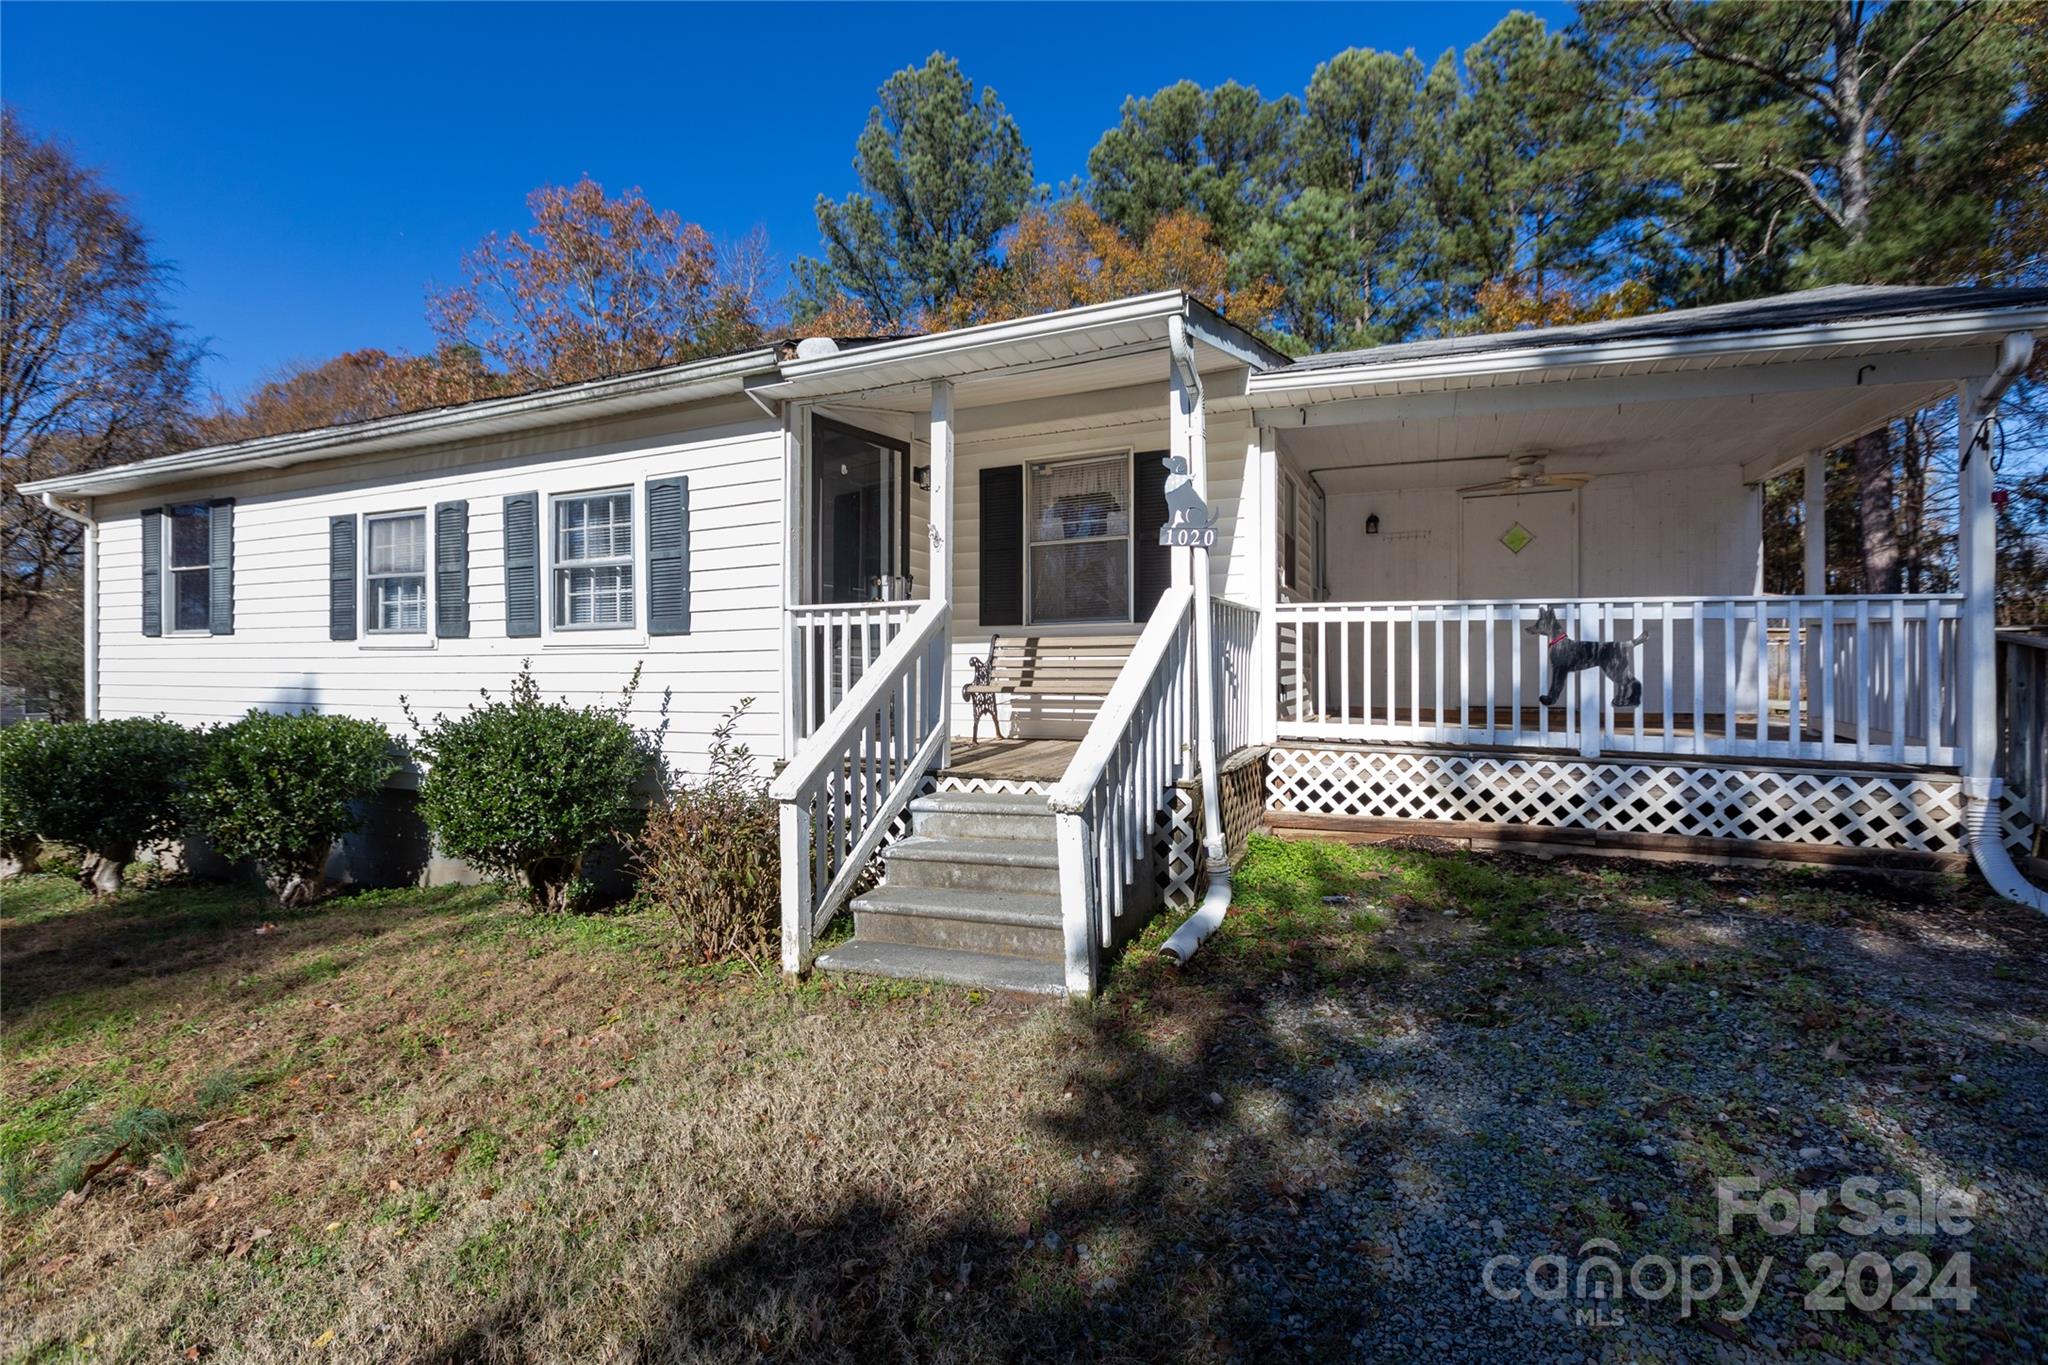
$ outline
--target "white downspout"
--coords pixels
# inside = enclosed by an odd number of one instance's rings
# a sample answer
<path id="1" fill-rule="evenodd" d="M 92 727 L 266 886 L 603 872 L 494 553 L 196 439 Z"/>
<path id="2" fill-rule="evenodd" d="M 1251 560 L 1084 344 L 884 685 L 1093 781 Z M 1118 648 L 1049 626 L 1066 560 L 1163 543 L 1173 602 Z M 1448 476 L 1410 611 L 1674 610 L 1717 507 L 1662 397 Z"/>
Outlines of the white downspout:
<path id="1" fill-rule="evenodd" d="M 1202 793 L 1204 854 L 1210 885 L 1202 903 L 1162 945 L 1161 954 L 1178 964 L 1185 963 L 1223 918 L 1231 899 L 1229 858 L 1221 824 L 1220 785 L 1216 747 L 1216 669 L 1213 654 L 1209 549 L 1198 545 L 1190 548 L 1190 569 L 1194 594 L 1193 642 L 1197 676 L 1196 741 Z M 1208 500 L 1204 395 L 1183 316 L 1168 318 L 1169 348 L 1177 380 L 1178 400 L 1187 403 L 1188 467 L 1197 493 Z"/>
<path id="2" fill-rule="evenodd" d="M 2002 395 L 2031 362 L 2035 341 L 2029 332 L 2006 336 L 1996 368 L 1983 383 L 1966 382 L 1959 391 L 1959 475 L 1962 515 L 1959 555 L 1964 593 L 1961 622 L 1965 821 L 1969 849 L 1985 880 L 2004 898 L 2048 914 L 2048 891 L 2031 883 L 2014 863 L 2004 844 L 2001 827 L 2002 781 L 1995 768 L 1998 745 L 1996 603 L 1996 525 L 1989 437 L 1979 444 L 1979 432 L 1986 430 Z"/>
<path id="3" fill-rule="evenodd" d="M 89 500 L 79 508 L 64 506 L 53 493 L 45 492 L 40 497 L 47 509 L 82 526 L 82 587 L 83 651 L 82 702 L 85 720 L 98 719 L 99 632 L 97 542 L 98 523 L 91 513 Z"/>

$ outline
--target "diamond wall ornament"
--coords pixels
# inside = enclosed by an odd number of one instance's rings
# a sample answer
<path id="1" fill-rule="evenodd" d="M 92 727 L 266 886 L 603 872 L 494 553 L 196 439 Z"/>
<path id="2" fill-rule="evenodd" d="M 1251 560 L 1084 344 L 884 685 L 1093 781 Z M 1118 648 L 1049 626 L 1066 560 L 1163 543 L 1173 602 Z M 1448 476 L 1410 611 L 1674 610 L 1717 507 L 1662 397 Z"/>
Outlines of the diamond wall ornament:
<path id="1" fill-rule="evenodd" d="M 1534 540 L 1534 535 L 1517 521 L 1509 527 L 1500 538 L 1500 542 L 1513 554 L 1518 555 Z"/>

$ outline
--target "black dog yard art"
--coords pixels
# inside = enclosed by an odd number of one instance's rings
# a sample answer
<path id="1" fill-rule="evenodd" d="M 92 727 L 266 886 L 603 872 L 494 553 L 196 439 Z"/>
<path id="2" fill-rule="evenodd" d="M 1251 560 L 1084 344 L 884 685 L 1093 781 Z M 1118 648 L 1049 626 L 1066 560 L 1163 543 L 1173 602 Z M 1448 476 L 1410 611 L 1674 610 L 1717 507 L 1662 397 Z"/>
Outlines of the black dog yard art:
<path id="1" fill-rule="evenodd" d="M 1539 699 L 1543 707 L 1553 706 L 1563 694 L 1569 674 L 1596 667 L 1605 675 L 1613 689 L 1613 705 L 1621 709 L 1639 706 L 1644 688 L 1633 667 L 1633 653 L 1647 638 L 1646 634 L 1618 642 L 1569 640 L 1556 611 L 1547 605 L 1540 610 L 1535 621 L 1524 626 L 1524 632 L 1547 639 L 1550 679 L 1546 690 Z"/>

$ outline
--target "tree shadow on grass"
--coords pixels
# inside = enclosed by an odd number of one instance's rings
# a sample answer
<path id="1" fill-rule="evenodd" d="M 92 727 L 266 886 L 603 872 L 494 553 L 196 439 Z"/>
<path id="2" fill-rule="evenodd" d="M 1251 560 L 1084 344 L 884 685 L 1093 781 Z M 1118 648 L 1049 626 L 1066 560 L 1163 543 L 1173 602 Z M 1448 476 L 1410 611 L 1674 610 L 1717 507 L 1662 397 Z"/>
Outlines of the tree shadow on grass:
<path id="1" fill-rule="evenodd" d="M 1814 1325 L 1784 1289 L 1752 1323 L 1674 1321 L 1675 1305 L 1632 1305 L 1630 1327 L 1600 1336 L 1531 1298 L 1500 1304 L 1479 1292 L 1489 1255 L 1573 1254 L 1592 1236 L 1614 1237 L 1629 1256 L 1713 1250 L 1713 1177 L 1751 1168 L 1787 1182 L 1809 1172 L 1808 1146 L 1854 1148 L 1853 1113 L 1870 1100 L 1866 1085 L 1942 1059 L 1855 1052 L 1855 1035 L 1879 1032 L 1891 1017 L 1853 998 L 1857 978 L 1894 969 L 1883 943 L 1806 917 L 1808 911 L 1882 923 L 1930 961 L 2001 955 L 2030 940 L 2030 926 L 2000 920 L 1975 949 L 1933 929 L 1931 901 L 1850 880 L 1795 884 L 1813 904 L 1782 914 L 1741 909 L 1746 877 L 1596 865 L 1426 865 L 1409 884 L 1463 905 L 1397 913 L 1386 935 L 1403 953 L 1394 963 L 1352 955 L 1339 930 L 1306 938 L 1319 897 L 1258 922 L 1281 941 L 1251 942 L 1236 924 L 1177 977 L 1149 962 L 1125 962 L 1104 1005 L 1074 1012 L 1047 1063 L 1063 1075 L 1022 1135 L 1059 1153 L 1062 1171 L 1022 1221 L 994 1196 L 934 1208 L 913 1168 L 869 1179 L 825 1208 L 776 1206 L 772 1178 L 721 1247 L 675 1274 L 630 1345 L 640 1362 L 716 1359 L 1578 1359 L 1612 1349 L 1622 1357 L 1739 1358 L 1777 1349 L 1884 1354 L 1911 1333 L 1949 1332 L 1966 1356 L 1998 1338 L 1965 1335 L 2027 1313 L 2019 1273 L 2004 1275 L 1969 1321 L 1848 1318 Z M 2024 1134 L 1953 1104 L 1908 1116 L 1920 1152 L 1966 1173 L 2026 1166 Z M 562 1312 L 536 1288 L 443 1344 L 441 1361 L 519 1358 L 523 1330 Z M 2040 1253 L 2007 1223 L 1972 1244 L 1993 1268 L 2023 1267 Z M 1901 1175 L 1903 1154 L 1871 1144 L 1820 1176 Z M 1759 973 L 1786 958 L 1827 985 L 1811 997 Z M 1852 1040 L 1839 1061 L 1796 1051 L 1822 1026 Z M 1526 873 L 1544 892 L 1511 885 L 1504 921 L 1470 900 Z M 1639 914 L 1622 904 L 1637 893 L 1670 906 Z M 1703 922 L 1684 917 L 1690 900 L 1715 902 Z M 1614 886 L 1613 906 L 1574 892 Z M 1773 1248 L 1795 1265 L 1813 1246 Z"/>

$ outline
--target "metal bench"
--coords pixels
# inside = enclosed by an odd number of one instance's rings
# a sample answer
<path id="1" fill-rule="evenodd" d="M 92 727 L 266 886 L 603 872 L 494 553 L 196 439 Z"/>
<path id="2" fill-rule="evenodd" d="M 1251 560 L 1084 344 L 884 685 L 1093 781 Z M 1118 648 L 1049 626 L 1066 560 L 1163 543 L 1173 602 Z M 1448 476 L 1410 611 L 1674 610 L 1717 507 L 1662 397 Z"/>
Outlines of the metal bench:
<path id="1" fill-rule="evenodd" d="M 978 742 L 979 723 L 985 714 L 992 721 L 998 741 L 1004 738 L 997 706 L 998 697 L 1050 697 L 1097 706 L 1108 693 L 1136 643 L 1136 635 L 1116 635 L 991 637 L 987 656 L 969 659 L 975 679 L 963 687 L 962 696 L 973 708 L 972 742 Z"/>

